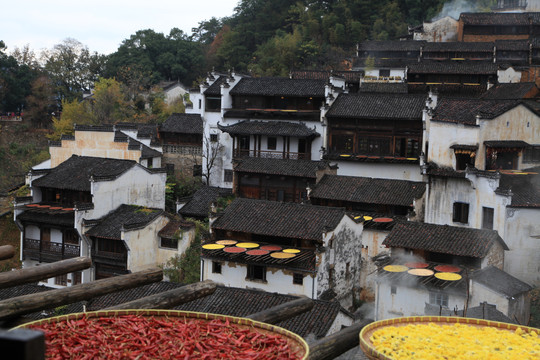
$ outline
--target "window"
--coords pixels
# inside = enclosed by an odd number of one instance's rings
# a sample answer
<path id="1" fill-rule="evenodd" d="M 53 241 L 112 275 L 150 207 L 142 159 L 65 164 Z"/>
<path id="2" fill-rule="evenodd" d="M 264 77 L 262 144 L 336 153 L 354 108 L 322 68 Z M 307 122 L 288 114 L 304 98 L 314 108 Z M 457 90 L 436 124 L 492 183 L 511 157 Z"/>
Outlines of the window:
<path id="1" fill-rule="evenodd" d="M 391 294 L 396 294 L 397 290 L 397 287 L 395 286 L 391 286 Z"/>
<path id="2" fill-rule="evenodd" d="M 465 203 L 457 202 L 455 202 L 453 206 L 453 222 L 457 222 L 467 224 L 468 222 L 469 208 L 469 204 Z"/>
<path id="3" fill-rule="evenodd" d="M 493 228 L 494 214 L 494 208 L 484 207 L 482 209 L 482 229 L 487 229 L 492 230 Z"/>
<path id="4" fill-rule="evenodd" d="M 227 169 L 225 169 L 224 172 L 224 182 L 232 182 L 233 180 L 233 170 Z"/>
<path id="5" fill-rule="evenodd" d="M 474 167 L 475 161 L 475 159 L 474 152 L 461 152 L 455 151 L 456 165 L 456 170 L 466 170 L 467 166 Z"/>
<path id="6" fill-rule="evenodd" d="M 299 285 L 303 285 L 303 281 L 304 275 L 300 273 L 293 273 L 293 284 Z"/>
<path id="7" fill-rule="evenodd" d="M 194 165 L 193 166 L 193 176 L 196 177 L 202 176 L 202 165 L 196 165 L 198 164 Z"/>
<path id="8" fill-rule="evenodd" d="M 523 157 L 523 162 L 540 162 L 540 146 L 536 145 L 535 146 L 531 146 L 531 147 L 524 150 Z"/>
<path id="9" fill-rule="evenodd" d="M 72 281 L 73 285 L 77 285 L 81 283 L 82 281 L 82 272 L 80 271 L 76 272 L 75 271 L 72 275 Z"/>
<path id="10" fill-rule="evenodd" d="M 277 146 L 277 138 L 275 137 L 268 137 L 268 141 L 267 146 L 268 150 L 276 150 Z"/>
<path id="11" fill-rule="evenodd" d="M 162 236 L 160 247 L 165 248 L 174 249 L 178 249 L 178 239 L 164 238 Z"/>
<path id="12" fill-rule="evenodd" d="M 247 279 L 249 280 L 253 280 L 266 281 L 266 268 L 265 266 L 255 265 L 248 265 L 247 272 Z"/>
<path id="13" fill-rule="evenodd" d="M 448 295 L 442 293 L 430 292 L 429 297 L 429 303 L 433 305 L 443 306 L 444 307 L 448 307 Z"/>
<path id="14" fill-rule="evenodd" d="M 166 168 L 167 175 L 173 175 L 174 173 L 174 164 L 165 164 L 165 168 Z"/>
<path id="15" fill-rule="evenodd" d="M 66 286 L 67 284 L 67 274 L 63 274 L 55 277 L 55 284 L 58 285 Z"/>
<path id="16" fill-rule="evenodd" d="M 153 168 L 153 158 L 148 158 L 147 162 L 148 166 L 146 167 L 150 168 Z"/>
<path id="17" fill-rule="evenodd" d="M 210 134 L 210 141 L 213 142 L 217 142 L 218 140 L 218 134 Z"/>
<path id="18" fill-rule="evenodd" d="M 284 199 L 285 195 L 284 190 L 278 190 L 277 193 L 277 201 L 284 201 Z"/>
<path id="19" fill-rule="evenodd" d="M 220 262 L 214 261 L 212 263 L 212 273 L 221 274 L 222 272 L 222 264 Z"/>
<path id="20" fill-rule="evenodd" d="M 198 104 L 198 108 L 201 109 L 202 101 L 203 100 L 199 99 Z"/>

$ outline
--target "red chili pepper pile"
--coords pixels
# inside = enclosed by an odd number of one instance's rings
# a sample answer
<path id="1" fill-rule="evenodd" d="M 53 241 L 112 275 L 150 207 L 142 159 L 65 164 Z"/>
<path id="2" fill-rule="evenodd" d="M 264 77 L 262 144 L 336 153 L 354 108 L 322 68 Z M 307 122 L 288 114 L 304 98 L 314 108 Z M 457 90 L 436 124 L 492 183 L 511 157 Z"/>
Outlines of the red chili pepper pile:
<path id="1" fill-rule="evenodd" d="M 300 359 L 300 355 L 291 348 L 286 338 L 280 335 L 260 332 L 254 328 L 242 327 L 227 321 L 197 319 L 174 317 L 157 317 L 134 315 L 120 315 L 122 316 L 86 318 L 46 323 L 31 328 L 44 331 L 46 340 L 46 358 L 51 359 L 135 359 L 139 360 L 150 359 L 262 359 Z"/>

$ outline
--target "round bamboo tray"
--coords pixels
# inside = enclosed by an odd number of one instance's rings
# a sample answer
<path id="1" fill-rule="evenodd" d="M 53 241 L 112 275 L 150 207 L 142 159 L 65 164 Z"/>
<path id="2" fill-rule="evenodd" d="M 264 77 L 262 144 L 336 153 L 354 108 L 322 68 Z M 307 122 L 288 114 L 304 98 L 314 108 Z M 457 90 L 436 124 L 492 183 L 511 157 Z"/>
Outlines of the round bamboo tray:
<path id="1" fill-rule="evenodd" d="M 538 331 L 538 329 L 514 324 L 479 319 L 458 317 L 428 316 L 417 316 L 413 317 L 405 317 L 376 321 L 364 327 L 359 334 L 360 348 L 369 359 L 374 360 L 397 360 L 387 356 L 376 350 L 370 338 L 376 330 L 386 327 L 411 325 L 412 324 L 433 323 L 443 325 L 449 325 L 458 323 L 478 327 L 494 327 L 503 330 L 515 331 L 519 326 L 524 332 Z"/>
<path id="2" fill-rule="evenodd" d="M 267 333 L 273 335 L 279 334 L 287 340 L 288 347 L 298 354 L 299 358 L 303 360 L 308 359 L 309 353 L 309 347 L 302 337 L 292 332 L 278 326 L 256 321 L 246 318 L 227 316 L 218 314 L 171 310 L 145 309 L 130 309 L 126 310 L 102 311 L 97 311 L 82 313 L 76 313 L 48 318 L 23 324 L 14 328 L 29 328 L 43 324 L 72 320 L 77 320 L 83 317 L 89 318 L 102 317 L 111 317 L 125 315 L 137 315 L 160 318 L 172 317 L 176 317 L 196 319 L 202 319 L 210 321 L 216 319 L 224 321 L 228 321 L 242 328 L 249 328 L 261 333 Z"/>

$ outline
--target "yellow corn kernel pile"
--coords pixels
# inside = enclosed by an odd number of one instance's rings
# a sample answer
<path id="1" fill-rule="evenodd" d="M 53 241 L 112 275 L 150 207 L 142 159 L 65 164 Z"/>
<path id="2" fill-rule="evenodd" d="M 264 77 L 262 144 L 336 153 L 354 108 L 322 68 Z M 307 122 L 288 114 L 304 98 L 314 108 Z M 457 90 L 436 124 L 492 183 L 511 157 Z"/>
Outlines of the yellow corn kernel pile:
<path id="1" fill-rule="evenodd" d="M 375 331 L 370 339 L 376 350 L 388 357 L 401 360 L 414 359 L 433 360 L 437 359 L 468 360 L 478 359 L 501 360 L 516 359 L 525 360 L 529 359 L 540 360 L 540 337 L 537 331 L 526 332 L 519 328 L 515 331 L 503 330 L 492 327 L 478 327 L 461 324 L 441 325 L 433 323 L 428 324 L 413 324 L 402 326 L 388 326 Z"/>

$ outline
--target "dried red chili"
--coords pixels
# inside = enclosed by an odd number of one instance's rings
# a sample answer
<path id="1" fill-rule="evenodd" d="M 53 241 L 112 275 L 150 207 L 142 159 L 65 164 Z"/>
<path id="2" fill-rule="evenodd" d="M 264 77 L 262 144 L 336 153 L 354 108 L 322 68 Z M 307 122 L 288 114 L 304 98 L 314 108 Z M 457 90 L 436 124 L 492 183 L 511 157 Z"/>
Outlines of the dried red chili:
<path id="1" fill-rule="evenodd" d="M 111 317 L 96 317 L 45 323 L 31 327 L 45 331 L 47 359 L 135 359 L 139 360 L 152 359 L 250 359 L 273 360 L 300 359 L 301 355 L 290 348 L 288 340 L 282 335 L 259 331 L 255 328 L 242 327 L 229 322 L 216 319 L 212 320 L 172 317 L 158 317 L 134 315 L 122 315 Z"/>

